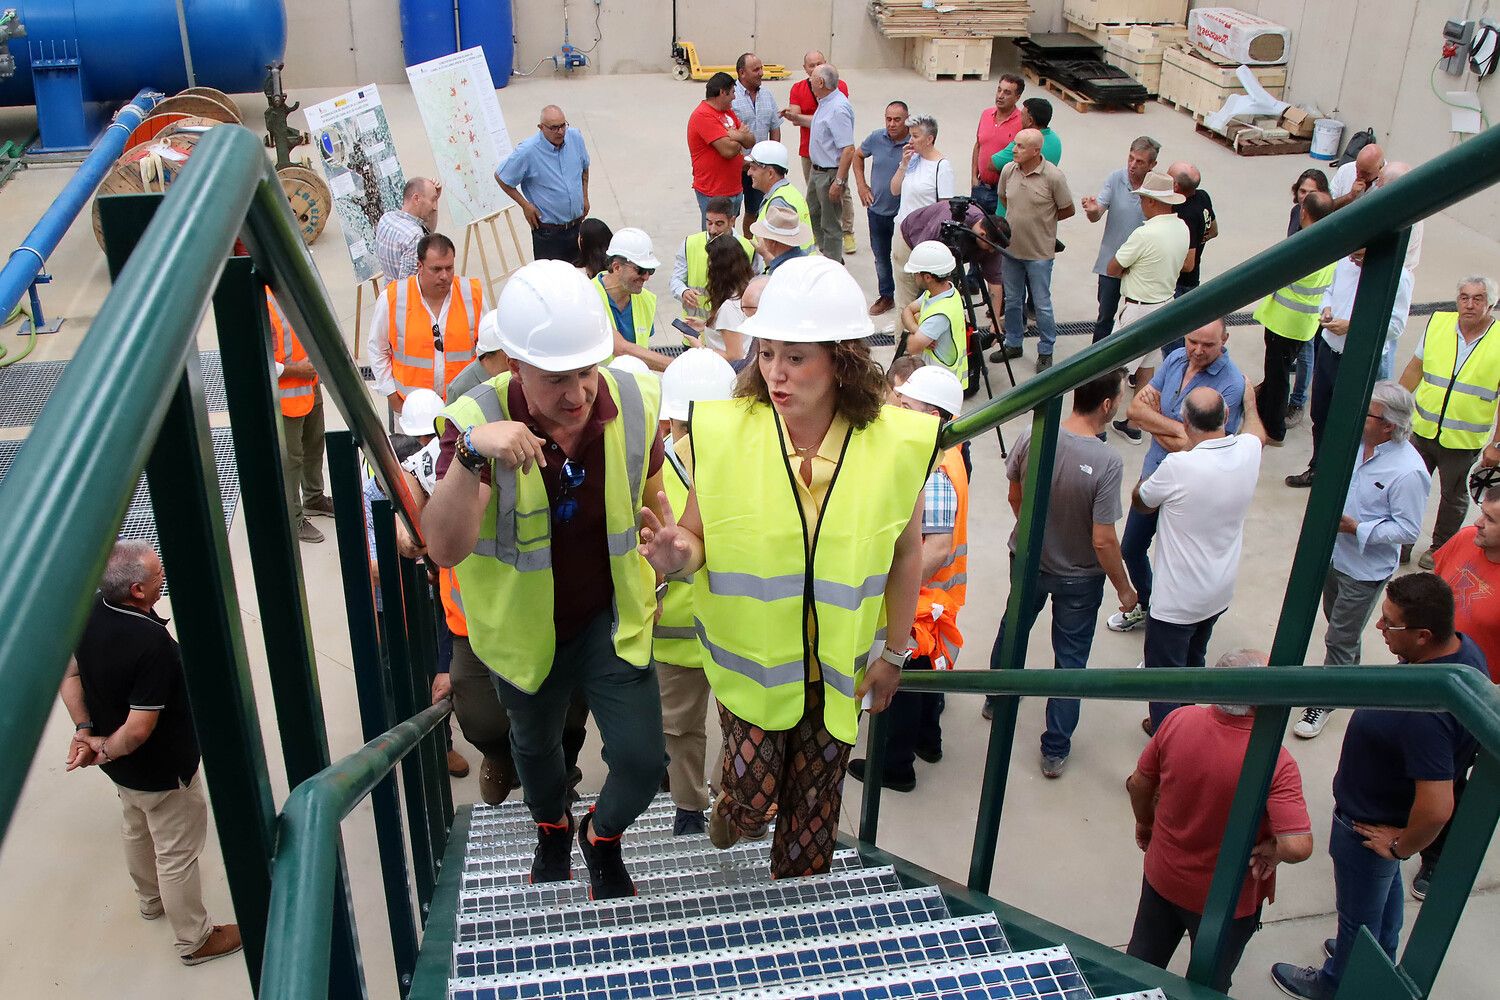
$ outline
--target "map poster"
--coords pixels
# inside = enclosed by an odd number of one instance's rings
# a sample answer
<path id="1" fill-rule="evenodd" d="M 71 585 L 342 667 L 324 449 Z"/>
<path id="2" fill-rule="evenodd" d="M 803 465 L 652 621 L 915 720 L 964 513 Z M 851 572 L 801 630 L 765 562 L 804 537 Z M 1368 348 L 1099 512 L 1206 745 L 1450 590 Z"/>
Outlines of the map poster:
<path id="1" fill-rule="evenodd" d="M 493 215 L 512 204 L 494 179 L 494 171 L 513 149 L 483 50 L 475 47 L 406 68 L 413 94 L 425 127 L 443 187 L 443 204 L 455 230 Z"/>
<path id="2" fill-rule="evenodd" d="M 376 255 L 375 229 L 382 214 L 401 208 L 404 179 L 391 132 L 376 86 L 370 85 L 305 109 L 309 133 L 317 151 L 333 197 L 333 207 L 344 234 L 357 283 L 365 282 L 381 272 Z"/>

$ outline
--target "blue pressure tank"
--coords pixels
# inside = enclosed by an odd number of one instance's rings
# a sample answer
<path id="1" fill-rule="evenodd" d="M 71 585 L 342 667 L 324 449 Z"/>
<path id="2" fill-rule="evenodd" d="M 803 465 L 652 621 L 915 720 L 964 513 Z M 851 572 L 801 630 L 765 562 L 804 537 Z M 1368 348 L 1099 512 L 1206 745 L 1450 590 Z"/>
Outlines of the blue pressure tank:
<path id="1" fill-rule="evenodd" d="M 482 46 L 495 88 L 504 88 L 507 84 L 513 68 L 513 50 L 512 9 L 508 0 L 459 0 L 458 16 L 459 44 L 462 50 Z"/>
<path id="2" fill-rule="evenodd" d="M 399 5 L 404 61 L 405 66 L 417 65 L 458 51 L 453 0 L 401 0 Z"/>

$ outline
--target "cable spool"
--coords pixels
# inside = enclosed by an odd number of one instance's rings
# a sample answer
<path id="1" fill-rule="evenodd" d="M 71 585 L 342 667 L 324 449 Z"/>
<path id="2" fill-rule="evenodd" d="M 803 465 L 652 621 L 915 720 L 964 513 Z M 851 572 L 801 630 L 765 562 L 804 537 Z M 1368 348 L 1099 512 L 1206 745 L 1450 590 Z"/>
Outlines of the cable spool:
<path id="1" fill-rule="evenodd" d="M 153 114 L 176 112 L 212 119 L 222 123 L 242 124 L 242 119 L 236 106 L 225 96 L 214 97 L 186 91 L 164 100 L 155 107 Z"/>
<path id="2" fill-rule="evenodd" d="M 108 195 L 165 191 L 176 178 L 189 159 L 202 132 L 192 130 L 157 136 L 155 140 L 138 145 L 121 156 L 110 169 L 97 189 L 92 211 L 93 230 L 100 247 L 105 247 L 97 198 Z"/>
<path id="3" fill-rule="evenodd" d="M 277 169 L 277 175 L 298 225 L 305 244 L 310 245 L 316 241 L 325 226 L 331 211 L 331 191 L 322 177 L 316 171 L 304 166 L 292 165 Z"/>
<path id="4" fill-rule="evenodd" d="M 126 150 L 155 138 L 170 126 L 187 118 L 192 117 L 182 112 L 169 112 L 165 114 L 153 114 L 145 118 L 131 133 L 124 144 Z"/>
<path id="5" fill-rule="evenodd" d="M 175 119 L 164 122 L 155 134 L 143 140 L 137 140 L 134 134 L 127 142 L 126 148 L 120 159 L 142 147 L 178 134 L 191 134 L 200 135 L 207 130 L 225 123 L 216 119 L 172 113 L 164 117 Z"/>

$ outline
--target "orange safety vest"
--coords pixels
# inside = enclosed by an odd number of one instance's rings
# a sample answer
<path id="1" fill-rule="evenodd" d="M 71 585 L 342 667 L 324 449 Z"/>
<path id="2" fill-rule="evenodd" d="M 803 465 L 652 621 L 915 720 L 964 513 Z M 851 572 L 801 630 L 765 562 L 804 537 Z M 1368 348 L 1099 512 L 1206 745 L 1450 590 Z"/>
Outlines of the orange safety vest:
<path id="1" fill-rule="evenodd" d="M 388 335 L 392 353 L 392 375 L 403 398 L 417 388 L 431 389 L 441 397 L 446 397 L 446 386 L 476 357 L 476 335 L 483 308 L 480 280 L 455 276 L 443 337 L 443 365 L 435 364 L 434 323 L 423 305 L 417 276 L 389 283 L 384 290 L 389 321 Z"/>
<path id="2" fill-rule="evenodd" d="M 274 360 L 284 366 L 307 360 L 307 355 L 271 292 L 267 288 L 266 296 L 273 336 Z M 278 391 L 282 414 L 287 418 L 295 418 L 307 415 L 313 407 L 318 381 L 316 374 L 306 378 L 296 377 L 283 373 L 278 379 Z"/>
<path id="3" fill-rule="evenodd" d="M 451 632 L 456 635 L 467 636 L 468 630 L 457 578 L 452 569 L 439 567 L 439 592 L 446 620 Z"/>
<path id="4" fill-rule="evenodd" d="M 962 646 L 962 635 L 956 625 L 956 616 L 966 600 L 967 580 L 967 524 L 969 484 L 960 449 L 952 448 L 945 453 L 940 466 L 952 482 L 957 498 L 952 551 L 947 560 L 920 589 L 914 631 L 917 645 L 915 655 L 928 656 L 936 669 L 953 669 Z"/>

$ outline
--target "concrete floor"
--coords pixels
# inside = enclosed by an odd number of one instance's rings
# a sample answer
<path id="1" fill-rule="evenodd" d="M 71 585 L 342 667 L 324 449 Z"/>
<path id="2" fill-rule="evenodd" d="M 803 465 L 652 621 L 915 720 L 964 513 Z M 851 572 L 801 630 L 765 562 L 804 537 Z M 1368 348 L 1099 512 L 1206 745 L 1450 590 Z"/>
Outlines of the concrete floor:
<path id="1" fill-rule="evenodd" d="M 249 983 L 238 959 L 185 970 L 172 958 L 169 928 L 137 918 L 117 841 L 118 814 L 107 779 L 97 771 L 65 775 L 61 766 L 70 726 L 60 706 L 54 711 L 0 856 L 0 879 L 11 902 L 0 913 L 0 978 L 10 996 L 77 996 L 107 983 L 116 997 L 245 996 Z M 1086 706 L 1068 773 L 1053 783 L 1039 777 L 1035 756 L 1042 706 L 1023 704 L 994 894 L 1110 944 L 1123 945 L 1129 934 L 1141 869 L 1122 783 L 1142 745 L 1139 706 L 1102 702 Z M 664 261 L 696 223 L 681 129 L 700 92 L 661 75 L 517 82 L 500 93 L 513 135 L 525 136 L 541 104 L 558 102 L 585 135 L 593 158 L 592 211 L 615 226 L 638 225 L 650 232 Z M 1059 102 L 1054 127 L 1065 143 L 1063 164 L 1076 197 L 1094 193 L 1138 133 L 1163 141 L 1163 163 L 1183 157 L 1197 163 L 1219 211 L 1221 236 L 1206 252 L 1206 276 L 1214 276 L 1283 237 L 1291 180 L 1312 161 L 1299 157 L 1241 159 L 1193 132 L 1190 118 L 1155 104 L 1143 114 L 1078 114 Z M 945 761 L 920 767 L 920 787 L 909 795 L 886 794 L 881 846 L 952 877 L 965 876 L 986 737 L 976 697 L 955 697 L 948 703 Z M 1337 716 L 1316 742 L 1293 741 L 1321 849 L 1306 864 L 1285 870 L 1265 928 L 1249 946 L 1234 995 L 1255 1000 L 1277 996 L 1264 971 L 1273 960 L 1316 961 L 1322 937 L 1333 931 L 1331 870 L 1321 848 L 1331 815 L 1330 785 L 1346 716 Z M 1281 486 L 1282 476 L 1302 470 L 1310 446 L 1306 425 L 1293 431 L 1285 449 L 1268 451 L 1256 506 L 1250 515 L 1238 597 L 1217 630 L 1210 657 L 1233 647 L 1269 643 L 1306 495 Z M 970 600 L 960 621 L 970 640 L 969 666 L 982 664 L 1007 596 L 1005 543 L 1012 527 L 998 446 L 990 435 L 976 440 Z M 357 749 L 360 738 L 346 628 L 332 543 L 303 546 L 304 570 L 333 756 Z M 935 113 L 946 130 L 938 145 L 961 165 L 967 156 L 973 121 L 992 98 L 992 82 L 930 83 L 905 70 L 849 73 L 861 134 L 877 126 L 884 102 L 903 97 L 915 113 Z M 61 333 L 44 339 L 32 359 L 65 359 L 75 352 L 108 288 L 104 261 L 86 225 L 78 225 L 48 262 L 57 281 L 43 290 L 48 310 L 69 317 Z M 1500 928 L 1500 861 L 1492 851 L 1435 996 L 1472 997 L 1492 994 L 1500 963 L 1488 946 Z M 369 810 L 365 806 L 345 823 L 345 838 L 371 996 L 395 995 Z M 1416 301 L 1450 300 L 1459 275 L 1500 272 L 1500 244 L 1452 216 L 1429 219 Z M 1080 216 L 1061 227 L 1070 249 L 1059 258 L 1053 289 L 1060 321 L 1091 320 L 1095 311 L 1092 265 L 1101 231 Z M 229 534 L 263 732 L 275 731 L 245 532 L 238 519 Z M 70 176 L 65 169 L 32 169 L 17 176 L 0 195 L 0 220 L 16 235 L 27 230 Z M 407 88 L 381 87 L 407 175 L 432 171 L 424 132 Z M 352 334 L 355 292 L 341 235 L 329 230 L 312 249 L 338 312 Z M 1109 633 L 1100 625 L 1092 660 L 1096 665 L 1131 666 L 1140 659 L 1140 636 Z M 206 895 L 216 920 L 232 919 L 221 859 L 212 845 L 203 860 Z M 1261 373 L 1259 330 L 1244 326 L 1233 331 L 1232 354 L 1252 380 Z M 862 214 L 856 225 L 861 247 L 848 264 L 873 298 L 874 278 Z M 287 794 L 276 738 L 268 735 L 266 749 L 276 801 Z M 598 789 L 603 771 L 594 741 L 584 754 L 585 789 Z M 1028 666 L 1048 666 L 1045 613 L 1035 631 Z M 13 111 L 0 116 L 0 137 L 28 134 L 33 123 Z M 1372 627 L 1364 653 L 1372 663 L 1390 659 Z M 454 782 L 456 801 L 477 799 L 477 776 Z M 848 784 L 844 823 L 852 830 L 861 786 Z M 652 286 L 663 299 L 664 321 L 676 313 L 661 275 Z M 1115 439 L 1133 473 L 1145 452 Z M 1087 346 L 1079 336 L 1058 341 L 1063 357 Z M 335 95 L 333 90 L 294 93 L 305 105 Z M 1403 364 L 1423 326 L 1419 320 L 1401 345 Z M 246 119 L 259 126 L 259 100 L 246 97 Z M 1429 151 L 1394 149 L 1391 156 L 1418 161 Z M 202 346 L 214 347 L 212 327 L 205 324 Z"/>

